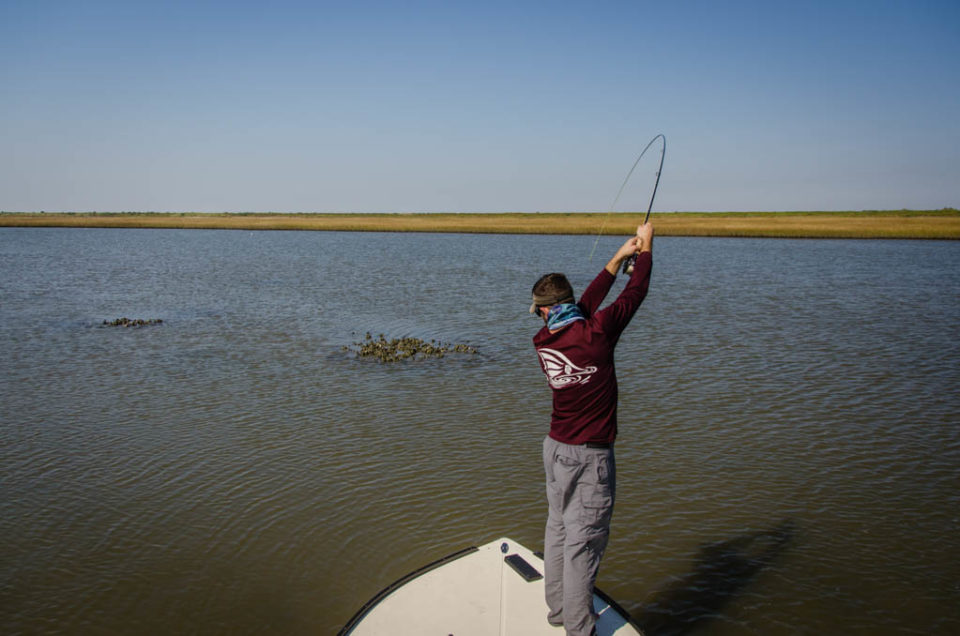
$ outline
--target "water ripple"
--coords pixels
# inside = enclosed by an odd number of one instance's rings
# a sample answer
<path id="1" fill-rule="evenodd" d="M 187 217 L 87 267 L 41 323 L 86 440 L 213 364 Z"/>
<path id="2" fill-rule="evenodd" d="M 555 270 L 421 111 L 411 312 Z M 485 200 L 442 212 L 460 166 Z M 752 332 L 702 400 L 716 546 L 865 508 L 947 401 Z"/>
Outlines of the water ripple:
<path id="1" fill-rule="evenodd" d="M 538 549 L 545 511 L 539 449 L 549 418 L 549 390 L 537 370 L 531 339 L 536 324 L 523 314 L 534 262 L 567 271 L 578 290 L 596 273 L 597 265 L 550 259 L 577 253 L 577 237 L 474 237 L 466 255 L 458 236 L 391 236 L 385 257 L 370 263 L 355 256 L 368 235 L 312 233 L 1 230 L 2 300 L 0 304 L 0 488 L 1 603 L 4 633 L 164 631 L 168 632 L 331 633 L 385 584 L 440 555 L 505 534 Z M 960 629 L 960 598 L 955 563 L 960 561 L 960 435 L 956 387 L 960 378 L 960 284 L 942 272 L 959 270 L 960 254 L 946 243 L 661 239 L 651 295 L 617 347 L 621 397 L 617 511 L 599 582 L 654 632 L 773 633 L 861 631 L 947 633 Z M 480 356 L 384 366 L 346 356 L 341 350 L 365 331 L 477 345 Z M 162 327 L 134 330 L 98 329 L 100 322 L 122 316 L 164 319 Z"/>

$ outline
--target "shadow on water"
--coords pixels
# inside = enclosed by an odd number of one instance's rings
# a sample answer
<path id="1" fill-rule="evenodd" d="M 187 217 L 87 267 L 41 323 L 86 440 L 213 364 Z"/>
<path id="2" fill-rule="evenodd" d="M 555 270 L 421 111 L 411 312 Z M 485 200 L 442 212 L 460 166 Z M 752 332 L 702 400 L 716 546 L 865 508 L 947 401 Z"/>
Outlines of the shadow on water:
<path id="1" fill-rule="evenodd" d="M 704 545 L 697 554 L 691 571 L 674 580 L 655 592 L 652 600 L 646 603 L 632 616 L 646 636 L 677 636 L 702 627 L 720 614 L 724 607 L 742 593 L 761 571 L 770 566 L 789 545 L 795 535 L 795 523 L 790 519 L 786 519 L 773 528 L 743 535 L 728 540 Z"/>

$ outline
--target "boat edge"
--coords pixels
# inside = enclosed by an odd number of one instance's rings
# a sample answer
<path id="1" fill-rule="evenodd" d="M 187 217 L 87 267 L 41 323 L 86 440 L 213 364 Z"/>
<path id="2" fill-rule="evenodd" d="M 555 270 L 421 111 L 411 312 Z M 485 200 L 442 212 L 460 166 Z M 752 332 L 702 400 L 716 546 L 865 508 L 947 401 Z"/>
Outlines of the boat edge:
<path id="1" fill-rule="evenodd" d="M 609 595 L 599 588 L 594 585 L 594 593 L 606 603 L 642 636 L 646 633 L 641 628 L 633 619 L 631 614 L 625 610 L 622 606 Z"/>
<path id="2" fill-rule="evenodd" d="M 384 588 L 362 606 L 346 624 L 338 631 L 338 636 L 347 636 L 363 619 L 373 608 L 398 588 L 426 573 L 469 554 L 479 551 L 478 547 L 472 546 L 450 554 L 409 573 L 398 579 Z"/>

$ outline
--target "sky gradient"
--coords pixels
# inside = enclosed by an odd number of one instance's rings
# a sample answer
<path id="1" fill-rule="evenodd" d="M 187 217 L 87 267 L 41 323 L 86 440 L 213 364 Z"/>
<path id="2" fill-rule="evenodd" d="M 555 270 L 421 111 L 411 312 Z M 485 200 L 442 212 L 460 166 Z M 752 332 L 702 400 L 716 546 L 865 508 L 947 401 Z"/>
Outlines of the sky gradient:
<path id="1" fill-rule="evenodd" d="M 929 209 L 960 206 L 960 1 L 710 2 L 259 2 L 4 1 L 0 9 L 0 211 L 467 212 L 606 211 L 637 154 L 659 132 L 666 136 L 668 149 L 654 211 Z M 616 210 L 646 210 L 659 153 L 648 152 Z"/>

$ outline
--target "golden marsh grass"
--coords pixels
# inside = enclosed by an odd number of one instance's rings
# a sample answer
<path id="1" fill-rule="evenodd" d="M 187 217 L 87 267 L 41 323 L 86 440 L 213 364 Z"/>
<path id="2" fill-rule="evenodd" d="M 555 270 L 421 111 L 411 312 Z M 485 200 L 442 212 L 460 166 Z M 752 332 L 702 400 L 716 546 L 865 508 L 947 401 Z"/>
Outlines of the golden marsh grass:
<path id="1" fill-rule="evenodd" d="M 418 213 L 375 214 L 192 213 L 1 213 L 0 226 L 213 229 L 477 233 L 597 235 L 631 235 L 643 218 L 643 213 Z M 949 208 L 941 210 L 917 211 L 808 212 L 728 212 L 706 213 L 687 212 L 653 213 L 651 219 L 659 236 L 761 237 L 772 238 L 861 238 L 960 239 L 960 211 Z"/>

